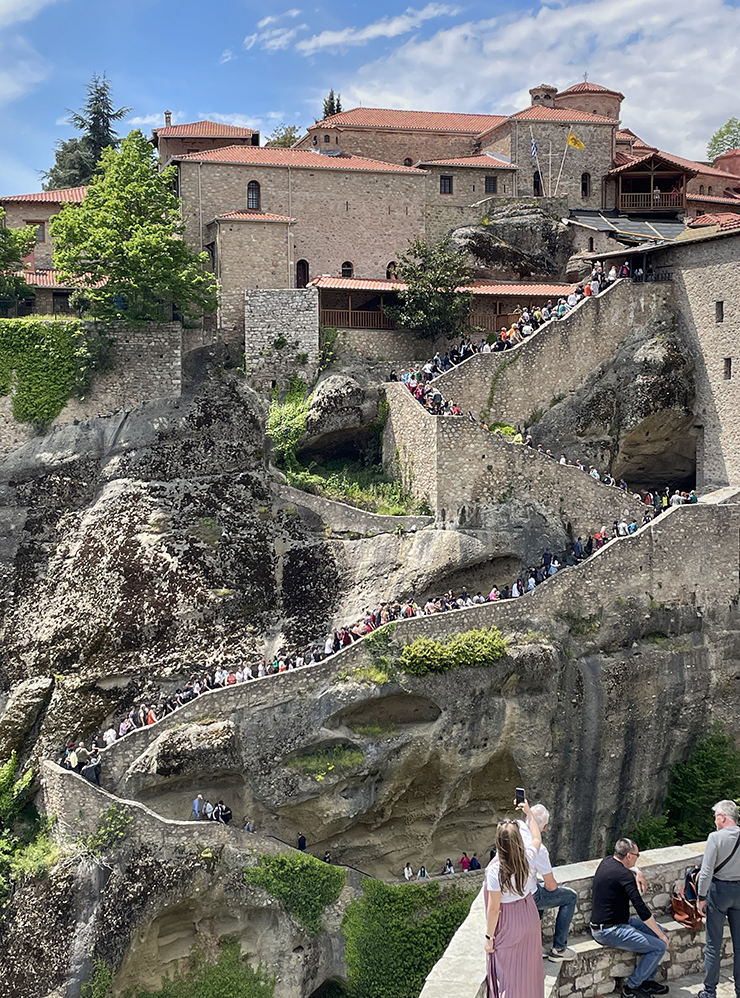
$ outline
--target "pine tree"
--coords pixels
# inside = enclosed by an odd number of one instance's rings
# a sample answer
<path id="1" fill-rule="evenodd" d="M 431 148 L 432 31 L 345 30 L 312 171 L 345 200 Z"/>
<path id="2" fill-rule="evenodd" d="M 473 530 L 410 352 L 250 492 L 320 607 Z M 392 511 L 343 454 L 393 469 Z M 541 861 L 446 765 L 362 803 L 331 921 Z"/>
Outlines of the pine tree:
<path id="1" fill-rule="evenodd" d="M 330 89 L 328 96 L 324 99 L 323 108 L 323 118 L 325 119 L 337 114 L 341 113 L 342 109 L 341 100 L 341 94 L 335 95 L 334 90 Z"/>
<path id="2" fill-rule="evenodd" d="M 300 137 L 300 129 L 294 125 L 287 125 L 283 123 L 274 129 L 267 139 L 266 146 L 273 148 L 290 148 Z"/>
<path id="3" fill-rule="evenodd" d="M 712 161 L 721 154 L 732 149 L 740 148 L 740 119 L 732 117 L 719 129 L 714 134 L 709 141 L 707 149 L 707 156 Z"/>
<path id="4" fill-rule="evenodd" d="M 87 185 L 92 178 L 104 149 L 118 146 L 119 140 L 113 128 L 114 123 L 124 118 L 131 109 L 127 107 L 115 109 L 111 96 L 110 83 L 104 73 L 101 78 L 95 73 L 87 87 L 87 99 L 78 112 L 67 108 L 72 126 L 83 133 L 82 138 L 73 138 L 57 144 L 55 155 L 55 164 L 43 175 L 45 191 Z"/>

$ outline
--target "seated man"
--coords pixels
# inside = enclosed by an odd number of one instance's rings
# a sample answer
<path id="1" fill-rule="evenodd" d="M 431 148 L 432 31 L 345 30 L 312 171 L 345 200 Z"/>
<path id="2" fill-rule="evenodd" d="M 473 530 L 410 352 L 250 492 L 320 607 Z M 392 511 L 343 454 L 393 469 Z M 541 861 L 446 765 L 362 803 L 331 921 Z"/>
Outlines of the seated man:
<path id="1" fill-rule="evenodd" d="M 554 877 L 547 847 L 542 844 L 538 853 L 536 863 L 538 878 L 538 886 L 533 896 L 541 918 L 544 910 L 548 908 L 558 908 L 552 946 L 548 953 L 548 959 L 554 962 L 574 960 L 575 952 L 567 947 L 568 933 L 577 902 L 577 892 L 570 887 L 559 887 Z M 542 833 L 549 826 L 550 814 L 543 804 L 537 804 L 532 807 L 531 812 Z M 524 832 L 520 822 L 520 829 L 524 838 Z"/>
<path id="2" fill-rule="evenodd" d="M 592 913 L 590 926 L 593 938 L 601 945 L 643 954 L 632 973 L 623 984 L 622 995 L 626 998 L 644 998 L 648 995 L 664 995 L 670 988 L 651 979 L 668 945 L 668 939 L 640 895 L 633 870 L 639 855 L 638 847 L 631 839 L 621 838 L 616 843 L 613 856 L 601 860 L 593 881 Z M 639 917 L 629 918 L 630 901 Z"/>

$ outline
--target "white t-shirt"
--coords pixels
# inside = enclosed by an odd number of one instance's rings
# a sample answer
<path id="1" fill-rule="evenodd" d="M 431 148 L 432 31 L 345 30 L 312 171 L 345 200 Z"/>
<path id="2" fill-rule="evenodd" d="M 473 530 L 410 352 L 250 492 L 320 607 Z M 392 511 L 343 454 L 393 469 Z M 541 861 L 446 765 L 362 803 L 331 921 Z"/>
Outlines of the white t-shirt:
<path id="1" fill-rule="evenodd" d="M 501 891 L 501 903 L 510 903 L 521 900 L 529 894 L 533 894 L 537 888 L 536 868 L 537 858 L 537 853 L 529 840 L 530 844 L 525 843 L 525 849 L 529 865 L 529 876 L 525 885 L 523 894 L 512 893 L 501 890 L 499 879 L 499 860 L 496 856 L 489 864 L 486 871 L 486 883 L 489 891 Z"/>
<path id="2" fill-rule="evenodd" d="M 537 875 L 543 877 L 547 874 L 551 874 L 553 871 L 547 847 L 542 843 L 536 857 L 535 867 Z M 520 820 L 517 823 L 519 827 L 523 842 L 526 848 L 531 846 L 531 833 L 527 824 Z"/>

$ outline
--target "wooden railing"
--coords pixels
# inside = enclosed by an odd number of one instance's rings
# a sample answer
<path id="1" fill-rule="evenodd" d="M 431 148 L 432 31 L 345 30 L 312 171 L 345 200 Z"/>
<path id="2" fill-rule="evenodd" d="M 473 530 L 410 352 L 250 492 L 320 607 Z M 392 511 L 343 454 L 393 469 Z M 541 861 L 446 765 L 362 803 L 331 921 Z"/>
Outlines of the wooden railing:
<path id="1" fill-rule="evenodd" d="M 514 313 L 503 313 L 499 314 L 489 313 L 475 313 L 471 314 L 468 320 L 468 325 L 482 330 L 486 332 L 497 332 L 503 327 L 509 328 L 513 322 L 517 322 L 520 318 L 521 312 Z"/>
<path id="2" fill-rule="evenodd" d="M 394 321 L 379 311 L 369 311 L 341 309 L 321 309 L 321 322 L 324 326 L 340 328 L 377 329 L 393 329 L 397 328 Z"/>
<path id="3" fill-rule="evenodd" d="M 619 206 L 621 210 L 659 210 L 683 208 L 685 204 L 683 193 L 664 193 L 660 192 L 657 196 L 653 193 L 622 193 L 619 198 Z"/>

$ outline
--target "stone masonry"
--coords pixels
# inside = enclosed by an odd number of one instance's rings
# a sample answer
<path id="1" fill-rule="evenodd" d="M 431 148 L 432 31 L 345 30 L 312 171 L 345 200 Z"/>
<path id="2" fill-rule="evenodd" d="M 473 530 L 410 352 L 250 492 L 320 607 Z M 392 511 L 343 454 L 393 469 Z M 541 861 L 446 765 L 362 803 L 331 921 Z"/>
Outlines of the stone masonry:
<path id="1" fill-rule="evenodd" d="M 268 390 L 277 385 L 286 386 L 296 374 L 309 384 L 313 383 L 317 373 L 319 354 L 319 293 L 317 288 L 281 289 L 249 290 L 245 291 L 245 366 L 251 386 L 261 390 Z"/>

